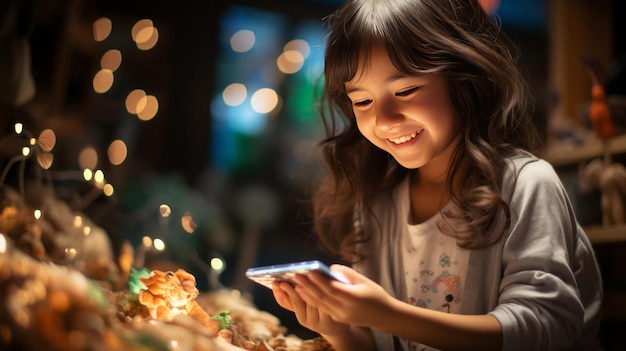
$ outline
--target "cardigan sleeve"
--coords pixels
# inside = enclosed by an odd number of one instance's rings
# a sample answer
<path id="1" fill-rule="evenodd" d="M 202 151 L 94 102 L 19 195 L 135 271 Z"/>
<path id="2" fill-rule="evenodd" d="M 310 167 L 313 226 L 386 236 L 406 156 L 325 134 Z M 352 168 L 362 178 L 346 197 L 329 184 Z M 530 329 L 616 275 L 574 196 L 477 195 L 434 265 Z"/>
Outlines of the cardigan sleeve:
<path id="1" fill-rule="evenodd" d="M 572 347 L 572 341 L 582 341 L 586 302 L 582 301 L 577 274 L 582 273 L 585 283 L 595 285 L 584 289 L 601 289 L 599 276 L 592 252 L 580 252 L 580 239 L 587 243 L 586 238 L 579 238 L 580 230 L 566 192 L 551 165 L 543 160 L 526 163 L 518 173 L 510 203 L 512 220 L 509 234 L 504 239 L 502 251 L 502 277 L 497 305 L 490 313 L 497 318 L 503 329 L 504 350 L 560 350 Z M 581 263 L 581 255 L 588 260 L 584 263 L 591 266 L 583 271 L 577 268 Z M 596 301 L 599 295 L 590 298 Z"/>

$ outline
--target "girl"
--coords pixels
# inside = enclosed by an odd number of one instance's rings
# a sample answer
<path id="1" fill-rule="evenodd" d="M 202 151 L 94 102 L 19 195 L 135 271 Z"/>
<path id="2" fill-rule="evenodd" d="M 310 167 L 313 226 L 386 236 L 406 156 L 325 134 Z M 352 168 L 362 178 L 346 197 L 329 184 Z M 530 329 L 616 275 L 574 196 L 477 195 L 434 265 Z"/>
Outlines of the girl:
<path id="1" fill-rule="evenodd" d="M 322 143 L 329 174 L 315 198 L 315 224 L 321 243 L 353 266 L 333 265 L 332 269 L 346 276 L 351 284 L 331 281 L 317 274 L 297 275 L 295 287 L 287 283 L 274 283 L 273 292 L 279 304 L 295 313 L 300 323 L 324 336 L 336 350 L 424 350 L 437 349 L 530 350 L 595 349 L 602 293 L 600 276 L 591 245 L 577 222 L 563 186 L 550 164 L 529 153 L 537 147 L 525 87 L 503 34 L 474 0 L 350 0 L 331 17 L 325 60 L 326 138 Z"/>

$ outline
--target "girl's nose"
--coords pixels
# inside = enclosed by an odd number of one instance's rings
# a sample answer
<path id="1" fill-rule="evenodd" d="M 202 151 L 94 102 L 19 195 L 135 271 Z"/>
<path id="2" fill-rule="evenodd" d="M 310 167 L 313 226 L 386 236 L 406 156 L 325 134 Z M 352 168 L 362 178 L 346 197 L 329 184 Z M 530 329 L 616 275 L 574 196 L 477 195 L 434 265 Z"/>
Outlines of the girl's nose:
<path id="1" fill-rule="evenodd" d="M 379 105 L 376 114 L 376 125 L 380 130 L 385 131 L 391 131 L 398 126 L 401 125 L 405 118 L 398 107 L 392 102 L 388 102 Z"/>

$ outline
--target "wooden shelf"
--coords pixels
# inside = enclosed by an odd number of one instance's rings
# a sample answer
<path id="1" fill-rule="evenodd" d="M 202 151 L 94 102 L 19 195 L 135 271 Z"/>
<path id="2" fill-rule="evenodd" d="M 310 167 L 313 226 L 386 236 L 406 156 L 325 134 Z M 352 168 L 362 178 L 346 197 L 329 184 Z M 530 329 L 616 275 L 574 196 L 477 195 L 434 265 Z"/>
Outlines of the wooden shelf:
<path id="1" fill-rule="evenodd" d="M 626 224 L 620 224 L 622 225 L 606 226 L 590 226 L 585 228 L 585 231 L 590 240 L 592 244 L 599 244 L 617 242 L 626 242 Z"/>
<path id="2" fill-rule="evenodd" d="M 598 139 L 594 139 L 581 146 L 566 146 L 559 148 L 553 148 L 548 150 L 543 154 L 543 158 L 555 167 L 575 165 L 581 162 L 603 157 L 604 152 L 602 143 Z M 608 145 L 608 150 L 610 154 L 615 154 L 626 153 L 626 135 L 621 135 L 611 140 Z"/>

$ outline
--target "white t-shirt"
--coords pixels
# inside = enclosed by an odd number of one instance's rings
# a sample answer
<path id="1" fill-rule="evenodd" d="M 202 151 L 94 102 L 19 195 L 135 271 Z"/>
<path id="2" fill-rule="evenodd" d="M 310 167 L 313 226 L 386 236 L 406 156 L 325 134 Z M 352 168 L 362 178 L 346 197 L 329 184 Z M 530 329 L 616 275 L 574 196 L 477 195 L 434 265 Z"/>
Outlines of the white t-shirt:
<path id="1" fill-rule="evenodd" d="M 442 233 L 437 226 L 437 222 L 441 219 L 441 215 L 437 214 L 426 221 L 416 225 L 408 225 L 408 235 L 403 236 L 403 258 L 408 299 L 407 303 L 424 308 L 451 313 L 460 313 L 462 291 L 465 281 L 469 256 L 469 251 L 458 248 L 455 239 Z M 409 351 L 435 350 L 419 343 L 406 340 L 400 340 L 404 350 Z"/>

